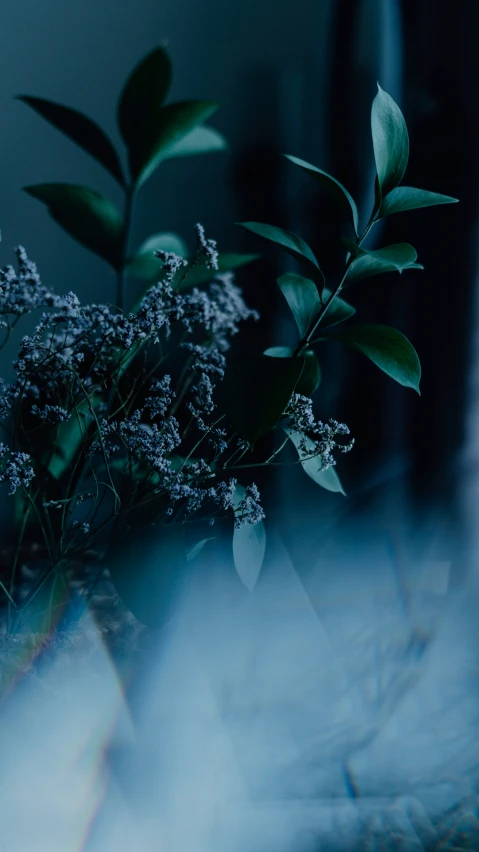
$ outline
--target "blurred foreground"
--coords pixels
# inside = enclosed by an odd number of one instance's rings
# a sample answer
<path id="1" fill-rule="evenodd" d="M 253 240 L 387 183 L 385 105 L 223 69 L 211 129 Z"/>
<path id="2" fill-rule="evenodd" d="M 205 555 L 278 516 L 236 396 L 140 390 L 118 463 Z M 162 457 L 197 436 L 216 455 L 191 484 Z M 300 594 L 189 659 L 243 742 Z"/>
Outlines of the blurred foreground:
<path id="1" fill-rule="evenodd" d="M 0 732 L 2 762 L 0 813 L 2 828 L 0 848 L 13 852 L 151 852 L 307 852 L 364 849 L 479 849 L 478 667 L 479 653 L 478 590 L 470 579 L 461 590 L 450 589 L 450 561 L 436 558 L 433 527 L 413 535 L 412 528 L 356 523 L 328 536 L 307 572 L 298 570 L 279 535 L 272 536 L 264 569 L 254 594 L 246 593 L 230 566 L 230 554 L 204 550 L 176 617 L 158 635 L 148 634 L 120 611 L 116 625 L 119 643 L 113 657 L 107 649 L 106 635 L 88 611 L 63 636 L 45 641 L 40 654 L 31 636 L 3 637 L 3 688 L 7 689 Z"/>

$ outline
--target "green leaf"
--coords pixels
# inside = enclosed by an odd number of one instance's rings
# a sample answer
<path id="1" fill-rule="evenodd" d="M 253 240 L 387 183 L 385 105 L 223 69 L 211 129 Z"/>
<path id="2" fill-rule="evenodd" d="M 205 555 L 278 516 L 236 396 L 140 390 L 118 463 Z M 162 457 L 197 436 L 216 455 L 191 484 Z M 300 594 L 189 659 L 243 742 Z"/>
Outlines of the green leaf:
<path id="1" fill-rule="evenodd" d="M 371 124 L 373 144 L 378 180 L 382 198 L 401 182 L 408 162 L 409 152 L 409 140 L 406 124 L 402 112 L 391 96 L 381 89 L 378 83 L 378 93 L 373 101 L 371 117 Z"/>
<path id="2" fill-rule="evenodd" d="M 437 193 L 410 187 L 400 186 L 392 190 L 383 198 L 379 212 L 378 218 L 382 218 L 400 212 L 443 204 L 457 203 L 459 199 Z"/>
<path id="3" fill-rule="evenodd" d="M 231 362 L 227 367 L 223 384 L 225 409 L 232 426 L 238 434 L 252 445 L 271 431 L 281 418 L 299 381 L 304 365 L 303 357 L 291 358 L 272 358 L 265 355 L 247 356 Z"/>
<path id="4" fill-rule="evenodd" d="M 343 322 L 348 319 L 356 313 L 356 309 L 339 296 L 336 296 L 319 324 L 319 329 L 327 328 Z M 331 291 L 326 288 L 323 292 L 323 301 L 325 302 L 331 296 Z"/>
<path id="5" fill-rule="evenodd" d="M 216 537 L 209 537 L 198 542 L 187 551 L 186 559 L 189 562 L 196 558 L 204 548 L 206 544 L 210 541 L 215 540 Z"/>
<path id="6" fill-rule="evenodd" d="M 184 537 L 184 528 L 182 524 L 150 525 L 138 527 L 118 528 L 112 538 L 112 546 L 108 561 L 111 578 L 117 592 L 125 605 L 141 623 L 153 628 L 161 628 L 175 613 L 178 601 L 188 577 L 187 560 Z"/>
<path id="7" fill-rule="evenodd" d="M 154 251 L 161 250 L 168 252 L 172 252 L 182 257 L 187 257 L 187 248 L 185 243 L 177 234 L 166 232 L 153 235 L 147 238 L 141 245 L 138 250 L 128 264 L 128 272 L 133 275 L 140 278 L 150 280 L 158 276 L 161 271 L 163 264 L 161 260 L 154 255 Z"/>
<path id="8" fill-rule="evenodd" d="M 326 172 L 300 159 L 290 155 L 284 155 L 289 160 L 315 179 L 332 197 L 337 204 L 343 209 L 346 215 L 350 218 L 356 235 L 358 234 L 358 214 L 357 207 L 354 200 L 350 194 L 342 184 Z"/>
<path id="9" fill-rule="evenodd" d="M 49 183 L 25 187 L 23 190 L 46 205 L 51 216 L 62 228 L 84 246 L 104 258 L 116 269 L 120 267 L 123 222 L 121 215 L 116 207 L 109 199 L 86 187 L 71 184 Z"/>
<path id="10" fill-rule="evenodd" d="M 321 456 L 315 455 L 315 446 L 311 439 L 299 433 L 285 429 L 296 449 L 301 460 L 301 465 L 306 474 L 319 485 L 327 490 L 345 495 L 345 492 L 343 488 L 334 466 L 329 467 L 325 469 L 321 469 L 322 461 Z"/>
<path id="11" fill-rule="evenodd" d="M 118 155 L 111 141 L 101 128 L 92 120 L 77 110 L 42 98 L 23 95 L 16 98 L 33 109 L 46 120 L 72 140 L 107 169 L 113 177 L 123 187 L 125 182 L 121 165 Z"/>
<path id="12" fill-rule="evenodd" d="M 215 129 L 207 125 L 196 127 L 192 130 L 169 149 L 168 153 L 164 159 L 194 155 L 198 155 L 228 150 L 228 145 L 224 136 Z"/>
<path id="13" fill-rule="evenodd" d="M 48 465 L 48 471 L 57 481 L 70 466 L 86 435 L 93 420 L 90 406 L 86 399 L 83 399 L 72 413 L 68 420 L 59 424 L 53 449 Z M 94 406 L 95 400 L 90 402 Z"/>
<path id="14" fill-rule="evenodd" d="M 321 309 L 321 301 L 316 284 L 312 281 L 299 275 L 292 273 L 286 273 L 276 280 L 290 308 L 296 323 L 301 339 L 305 336 L 313 325 Z"/>
<path id="15" fill-rule="evenodd" d="M 118 123 L 122 137 L 130 152 L 143 148 L 148 137 L 149 128 L 156 118 L 158 112 L 165 100 L 171 85 L 172 71 L 172 65 L 166 50 L 160 46 L 151 51 L 134 69 L 124 85 L 119 101 L 117 113 Z"/>
<path id="16" fill-rule="evenodd" d="M 364 278 L 388 272 L 402 272 L 407 269 L 423 269 L 422 264 L 416 264 L 417 254 L 414 248 L 406 243 L 399 243 L 376 250 L 367 250 L 360 248 L 346 238 L 342 238 L 345 245 L 355 258 L 350 267 L 346 279 L 345 286 Z"/>
<path id="17" fill-rule="evenodd" d="M 326 335 L 329 339 L 344 343 L 356 349 L 364 354 L 384 372 L 403 386 L 412 388 L 419 393 L 419 385 L 421 370 L 419 359 L 413 346 L 401 332 L 389 326 L 374 324 L 362 324 L 347 327 L 333 334 Z"/>
<path id="18" fill-rule="evenodd" d="M 305 360 L 304 367 L 294 392 L 307 396 L 311 396 L 320 384 L 322 376 L 320 367 L 315 353 L 311 350 L 306 350 L 303 354 Z M 292 357 L 294 352 L 293 347 L 280 346 L 269 348 L 263 353 L 269 357 L 284 358 Z"/>
<path id="19" fill-rule="evenodd" d="M 131 173 L 135 181 L 137 188 L 149 178 L 163 160 L 168 158 L 177 145 L 193 130 L 209 118 L 217 108 L 219 104 L 209 101 L 186 101 L 172 104 L 158 110 L 151 119 L 141 138 L 136 140 L 129 148 L 129 158 Z"/>
<path id="20" fill-rule="evenodd" d="M 233 550 L 233 556 L 236 570 L 240 579 L 247 589 L 252 592 L 257 582 L 264 559 L 266 547 L 266 534 L 264 525 L 262 521 L 255 524 L 243 524 L 238 528 L 234 529 L 232 546 Z M 241 515 L 240 505 L 246 494 L 246 489 L 237 483 L 233 503 L 236 518 Z"/>
<path id="21" fill-rule="evenodd" d="M 206 283 L 212 280 L 219 274 L 233 270 L 258 259 L 262 256 L 258 254 L 224 253 L 218 254 L 218 270 L 212 270 L 205 266 L 191 266 L 188 271 L 186 277 L 181 282 L 180 290 Z M 178 274 L 178 279 L 182 279 L 184 271 L 180 270 Z"/>
<path id="22" fill-rule="evenodd" d="M 288 358 L 293 356 L 294 348 L 286 346 L 273 346 L 275 347 L 270 347 L 262 353 L 268 357 L 283 358 Z"/>
<path id="23" fill-rule="evenodd" d="M 306 262 L 314 267 L 316 271 L 320 273 L 321 278 L 323 278 L 318 262 L 311 249 L 302 238 L 291 232 L 278 227 L 263 223 L 253 222 L 236 223 L 257 235 L 278 244 L 289 254 L 302 263 Z"/>

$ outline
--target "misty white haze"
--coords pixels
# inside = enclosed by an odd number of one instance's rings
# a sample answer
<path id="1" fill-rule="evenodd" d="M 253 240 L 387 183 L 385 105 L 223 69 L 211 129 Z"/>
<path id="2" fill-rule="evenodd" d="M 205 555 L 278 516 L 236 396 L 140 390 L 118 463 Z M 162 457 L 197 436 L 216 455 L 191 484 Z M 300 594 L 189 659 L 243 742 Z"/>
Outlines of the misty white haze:
<path id="1" fill-rule="evenodd" d="M 364 835 L 401 833 L 413 850 L 434 842 L 437 815 L 471 797 L 478 779 L 479 749 L 476 736 L 479 708 L 475 687 L 477 666 L 477 594 L 448 593 L 449 563 L 430 559 L 427 540 L 406 556 L 407 569 L 398 588 L 398 572 L 387 536 L 370 534 L 330 545 L 329 563 L 318 564 L 307 593 L 278 537 L 272 545 L 273 553 L 253 595 L 241 594 L 220 563 L 206 580 L 196 575 L 174 618 L 147 650 L 136 653 L 144 671 L 134 690 L 132 711 L 126 702 L 118 673 L 88 612 L 80 622 L 87 642 L 74 635 L 57 651 L 53 661 L 13 687 L 4 708 L 0 736 L 2 763 L 0 810 L 2 833 L 0 848 L 13 852 L 132 852 L 137 849 L 176 852 L 307 852 L 353 849 Z"/>

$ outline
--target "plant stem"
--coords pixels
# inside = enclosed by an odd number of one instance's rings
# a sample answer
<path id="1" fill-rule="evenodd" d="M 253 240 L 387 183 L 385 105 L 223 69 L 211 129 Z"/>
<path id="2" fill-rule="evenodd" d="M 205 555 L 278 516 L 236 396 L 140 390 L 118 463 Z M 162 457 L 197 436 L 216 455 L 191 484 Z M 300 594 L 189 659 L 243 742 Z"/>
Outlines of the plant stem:
<path id="1" fill-rule="evenodd" d="M 122 311 L 125 309 L 126 297 L 126 269 L 128 257 L 128 246 L 131 226 L 134 195 L 134 188 L 130 185 L 125 192 L 125 198 L 124 217 L 122 241 L 120 261 L 117 278 L 117 308 Z"/>
<path id="2" fill-rule="evenodd" d="M 350 267 L 355 258 L 351 254 L 347 261 L 342 275 L 336 287 L 331 293 L 327 300 L 323 303 L 322 307 L 314 324 L 308 332 L 302 337 L 293 353 L 293 357 L 301 355 L 306 346 L 308 345 L 321 322 L 329 307 L 341 290 Z M 367 236 L 375 222 L 373 215 L 368 224 L 363 232 L 357 239 L 355 244 L 359 248 Z"/>

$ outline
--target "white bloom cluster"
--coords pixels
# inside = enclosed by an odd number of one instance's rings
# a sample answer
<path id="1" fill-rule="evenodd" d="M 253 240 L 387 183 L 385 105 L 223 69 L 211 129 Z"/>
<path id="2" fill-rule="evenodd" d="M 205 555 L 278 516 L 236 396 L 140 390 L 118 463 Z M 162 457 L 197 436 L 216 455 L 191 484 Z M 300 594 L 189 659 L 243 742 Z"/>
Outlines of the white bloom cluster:
<path id="1" fill-rule="evenodd" d="M 18 267 L 17 272 L 11 264 L 0 270 L 0 314 L 4 316 L 19 317 L 35 309 L 43 307 L 53 307 L 62 305 L 62 300 L 46 287 L 41 282 L 36 265 L 28 257 L 24 248 L 20 246 L 15 249 Z M 3 327 L 8 323 L 2 321 Z"/>
<path id="2" fill-rule="evenodd" d="M 94 441 L 91 452 L 102 453 L 109 459 L 113 453 L 126 450 L 125 470 L 132 461 L 144 472 L 142 483 L 155 494 L 167 496 L 166 516 L 174 514 L 174 507 L 180 503 L 184 504 L 185 517 L 193 515 L 206 505 L 227 512 L 232 509 L 237 479 L 231 479 L 227 482 L 216 479 L 216 474 L 205 459 L 182 458 L 174 455 L 181 443 L 177 419 L 171 416 L 165 417 L 161 424 L 149 425 L 143 421 L 144 411 L 138 410 L 130 417 L 118 422 L 101 422 L 101 441 Z M 256 485 L 246 490 L 240 513 L 236 513 L 236 525 L 256 522 L 255 518 L 263 517 Z"/>
<path id="3" fill-rule="evenodd" d="M 12 384 L 0 387 L 0 417 L 21 425 L 22 438 L 19 449 L 32 449 L 33 456 L 0 446 L 0 482 L 9 482 L 12 492 L 21 486 L 28 487 L 36 472 L 35 447 L 57 439 L 62 422 L 75 421 L 82 435 L 73 463 L 80 471 L 86 463 L 85 486 L 91 490 L 91 476 L 96 484 L 90 505 L 101 499 L 97 474 L 109 468 L 110 488 L 115 480 L 119 491 L 146 500 L 163 495 L 163 514 L 187 517 L 203 509 L 207 517 L 232 511 L 236 479 L 224 481 L 219 460 L 228 447 L 227 435 L 217 411 L 216 384 L 223 379 L 226 353 L 242 322 L 259 316 L 246 305 L 231 273 L 218 275 L 208 285 L 178 291 L 178 274 L 198 265 L 217 270 L 216 242 L 206 238 L 202 225 L 196 225 L 197 250 L 190 264 L 176 254 L 159 251 L 155 253 L 162 262 L 158 284 L 150 287 L 136 311 L 126 314 L 109 305 L 82 305 L 73 292 L 59 297 L 42 285 L 36 268 L 23 249 L 17 249 L 18 273 L 10 266 L 0 272 L 1 310 L 9 325 L 28 311 L 45 309 L 32 333 L 22 339 L 14 366 L 16 376 Z M 61 500 L 47 489 L 43 495 L 43 507 L 49 509 L 65 507 L 66 529 L 81 529 L 87 535 L 94 531 L 93 516 L 74 518 L 82 493 Z M 263 517 L 256 485 L 248 491 L 237 524 Z M 166 352 L 173 368 L 166 374 L 161 366 Z M 137 370 L 128 371 L 127 364 L 136 357 Z M 38 467 L 37 476 L 43 476 L 43 467 Z"/>
<path id="4" fill-rule="evenodd" d="M 350 434 L 349 427 L 331 418 L 327 424 L 316 420 L 312 408 L 312 402 L 310 398 L 302 395 L 294 393 L 285 412 L 291 430 L 300 434 L 302 438 L 298 448 L 303 456 L 316 456 L 322 460 L 321 468 L 325 469 L 336 464 L 333 453 L 336 450 L 342 453 L 349 452 L 355 443 L 353 438 L 346 444 L 341 444 L 336 440 L 338 436 L 346 436 Z"/>
<path id="5" fill-rule="evenodd" d="M 216 241 L 211 239 L 206 239 L 204 227 L 199 222 L 195 227 L 197 242 L 197 258 L 202 259 L 205 265 L 212 270 L 218 270 L 218 254 Z"/>
<path id="6" fill-rule="evenodd" d="M 8 483 L 10 487 L 9 494 L 14 494 L 19 487 L 28 487 L 35 475 L 31 462 L 33 462 L 29 454 L 17 451 L 12 451 L 0 442 L 0 484 Z"/>
<path id="7" fill-rule="evenodd" d="M 171 375 L 165 375 L 161 379 L 154 382 L 150 389 L 151 396 L 147 397 L 145 401 L 145 407 L 149 412 L 151 418 L 161 417 L 165 416 L 172 402 L 176 395 L 171 386 Z"/>
<path id="8" fill-rule="evenodd" d="M 244 497 L 237 507 L 235 513 L 235 527 L 238 528 L 245 524 L 253 525 L 261 521 L 265 518 L 265 514 L 260 502 L 260 496 L 259 491 L 255 483 L 253 483 L 246 487 Z"/>

